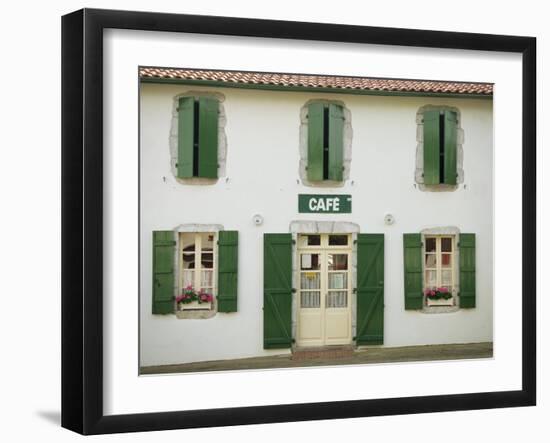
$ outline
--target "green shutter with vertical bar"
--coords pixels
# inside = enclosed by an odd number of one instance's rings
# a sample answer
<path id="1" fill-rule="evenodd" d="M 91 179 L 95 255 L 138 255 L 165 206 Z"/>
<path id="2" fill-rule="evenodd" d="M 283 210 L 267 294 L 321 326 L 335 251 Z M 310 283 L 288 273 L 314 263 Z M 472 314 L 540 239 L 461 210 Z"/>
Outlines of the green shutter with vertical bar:
<path id="1" fill-rule="evenodd" d="M 218 178 L 218 100 L 210 97 L 199 97 L 199 149 L 198 176 L 208 178 Z"/>
<path id="2" fill-rule="evenodd" d="M 307 174 L 308 181 L 323 181 L 323 159 L 324 161 L 323 147 L 324 107 L 323 103 L 310 103 L 308 106 L 308 151 Z"/>
<path id="3" fill-rule="evenodd" d="M 383 344 L 384 318 L 384 234 L 358 234 L 357 239 L 357 324 L 356 344 L 361 345 L 378 345 Z"/>
<path id="4" fill-rule="evenodd" d="M 291 323 L 292 289 L 292 239 L 291 234 L 266 234 L 264 236 L 264 262 L 263 266 L 264 292 L 263 321 L 264 333 L 264 349 L 279 348 L 289 348 L 292 342 Z"/>
<path id="5" fill-rule="evenodd" d="M 329 104 L 329 153 L 328 180 L 343 181 L 343 139 L 344 115 L 342 107 L 335 104 Z"/>
<path id="6" fill-rule="evenodd" d="M 444 114 L 444 184 L 455 185 L 457 182 L 457 114 L 453 111 L 446 110 Z"/>
<path id="7" fill-rule="evenodd" d="M 194 126 L 194 97 L 180 97 L 178 105 L 178 149 L 177 172 L 178 178 L 186 178 L 193 177 L 193 156 Z"/>
<path id="8" fill-rule="evenodd" d="M 238 231 L 220 231 L 218 235 L 218 312 L 237 312 L 237 306 L 238 272 Z"/>
<path id="9" fill-rule="evenodd" d="M 415 233 L 413 234 L 403 234 L 404 250 L 404 283 L 405 305 L 405 309 L 409 310 L 416 309 L 421 309 L 423 306 L 423 290 L 422 243 L 420 234 Z"/>
<path id="10" fill-rule="evenodd" d="M 475 253 L 476 247 L 475 234 L 468 234 L 464 233 L 459 235 L 459 303 L 461 308 L 475 308 L 476 304 L 476 283 L 475 272 L 476 264 Z"/>
<path id="11" fill-rule="evenodd" d="M 423 156 L 424 184 L 429 185 L 440 184 L 440 143 L 439 110 L 430 110 L 423 113 Z"/>
<path id="12" fill-rule="evenodd" d="M 152 314 L 168 314 L 174 312 L 174 256 L 175 240 L 173 231 L 153 231 L 153 267 Z"/>

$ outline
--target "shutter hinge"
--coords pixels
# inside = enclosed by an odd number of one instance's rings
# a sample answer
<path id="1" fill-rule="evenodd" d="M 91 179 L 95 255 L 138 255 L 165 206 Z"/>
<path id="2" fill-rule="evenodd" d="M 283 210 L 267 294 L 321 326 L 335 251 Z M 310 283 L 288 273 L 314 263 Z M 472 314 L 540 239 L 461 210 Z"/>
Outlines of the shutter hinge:
<path id="1" fill-rule="evenodd" d="M 353 293 L 357 293 L 357 288 L 353 288 Z"/>
<path id="2" fill-rule="evenodd" d="M 296 244 L 296 240 L 294 239 L 292 239 L 292 244 L 295 245 Z"/>
<path id="3" fill-rule="evenodd" d="M 353 239 L 353 244 L 358 244 L 356 243 L 358 242 L 356 238 L 354 241 Z"/>
<path id="4" fill-rule="evenodd" d="M 294 293 L 298 292 L 297 291 L 297 289 L 295 288 L 291 288 L 291 292 Z"/>

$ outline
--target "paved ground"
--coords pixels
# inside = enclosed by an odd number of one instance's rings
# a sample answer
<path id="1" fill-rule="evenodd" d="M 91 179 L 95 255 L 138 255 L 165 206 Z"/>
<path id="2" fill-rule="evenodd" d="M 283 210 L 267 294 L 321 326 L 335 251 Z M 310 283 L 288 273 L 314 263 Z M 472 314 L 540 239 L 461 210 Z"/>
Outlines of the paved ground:
<path id="1" fill-rule="evenodd" d="M 254 369 L 264 369 L 297 367 L 328 366 L 354 364 L 423 361 L 446 360 L 481 358 L 493 358 L 493 346 L 492 342 L 481 343 L 446 345 L 437 345 L 398 347 L 390 348 L 376 347 L 355 351 L 351 357 L 309 359 L 303 360 L 292 360 L 289 355 L 283 355 L 226 360 L 191 363 L 176 365 L 152 366 L 140 368 L 140 374 L 157 374 L 214 371 Z"/>

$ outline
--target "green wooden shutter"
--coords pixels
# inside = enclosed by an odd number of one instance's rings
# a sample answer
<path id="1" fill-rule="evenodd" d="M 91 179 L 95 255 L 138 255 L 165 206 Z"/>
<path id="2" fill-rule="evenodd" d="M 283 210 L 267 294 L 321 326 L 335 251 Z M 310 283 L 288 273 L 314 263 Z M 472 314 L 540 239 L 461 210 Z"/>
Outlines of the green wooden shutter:
<path id="1" fill-rule="evenodd" d="M 208 97 L 199 97 L 199 149 L 198 176 L 208 178 L 218 178 L 218 100 Z"/>
<path id="2" fill-rule="evenodd" d="M 237 307 L 238 270 L 238 231 L 219 231 L 218 241 L 218 312 L 237 312 Z"/>
<path id="3" fill-rule="evenodd" d="M 308 107 L 308 153 L 307 176 L 309 181 L 323 181 L 323 128 L 324 120 L 323 115 L 324 105 L 321 103 L 311 103 Z"/>
<path id="4" fill-rule="evenodd" d="M 444 117 L 444 184 L 456 185 L 457 181 L 457 116 L 456 112 L 446 110 Z"/>
<path id="5" fill-rule="evenodd" d="M 168 314 L 174 312 L 174 256 L 175 240 L 173 231 L 153 231 L 153 287 L 152 314 Z"/>
<path id="6" fill-rule="evenodd" d="M 357 328 L 356 341 L 358 345 L 376 345 L 383 344 L 384 316 L 384 234 L 358 234 L 357 241 Z"/>
<path id="7" fill-rule="evenodd" d="M 344 117 L 343 110 L 341 106 L 333 104 L 329 104 L 329 153 L 328 180 L 343 181 L 343 139 Z"/>
<path id="8" fill-rule="evenodd" d="M 405 309 L 421 309 L 423 306 L 423 300 L 422 251 L 421 234 L 403 234 L 404 246 L 404 282 L 405 304 Z"/>
<path id="9" fill-rule="evenodd" d="M 475 308 L 476 304 L 476 300 L 475 255 L 475 234 L 460 234 L 459 239 L 459 253 L 460 273 L 459 300 L 461 308 Z"/>
<path id="10" fill-rule="evenodd" d="M 423 142 L 424 174 L 424 183 L 428 185 L 440 184 L 440 147 L 439 110 L 435 110 L 433 111 L 425 111 L 423 115 Z"/>
<path id="11" fill-rule="evenodd" d="M 291 234 L 266 234 L 264 236 L 264 304 L 263 308 L 264 330 L 264 349 L 291 347 L 292 342 L 291 327 L 292 285 L 292 241 Z"/>
<path id="12" fill-rule="evenodd" d="M 186 178 L 193 177 L 193 150 L 194 128 L 194 97 L 182 97 L 179 99 L 178 112 L 178 149 L 177 176 L 180 178 Z"/>

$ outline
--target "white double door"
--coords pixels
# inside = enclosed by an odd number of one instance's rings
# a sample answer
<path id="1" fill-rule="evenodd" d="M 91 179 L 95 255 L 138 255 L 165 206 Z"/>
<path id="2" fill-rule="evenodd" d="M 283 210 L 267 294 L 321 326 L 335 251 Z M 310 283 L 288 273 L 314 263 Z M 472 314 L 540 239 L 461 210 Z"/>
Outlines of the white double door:
<path id="1" fill-rule="evenodd" d="M 297 320 L 296 341 L 298 346 L 310 346 L 341 345 L 350 344 L 352 340 L 351 315 L 351 249 L 344 248 L 308 249 L 298 250 L 299 280 L 297 303 Z"/>

